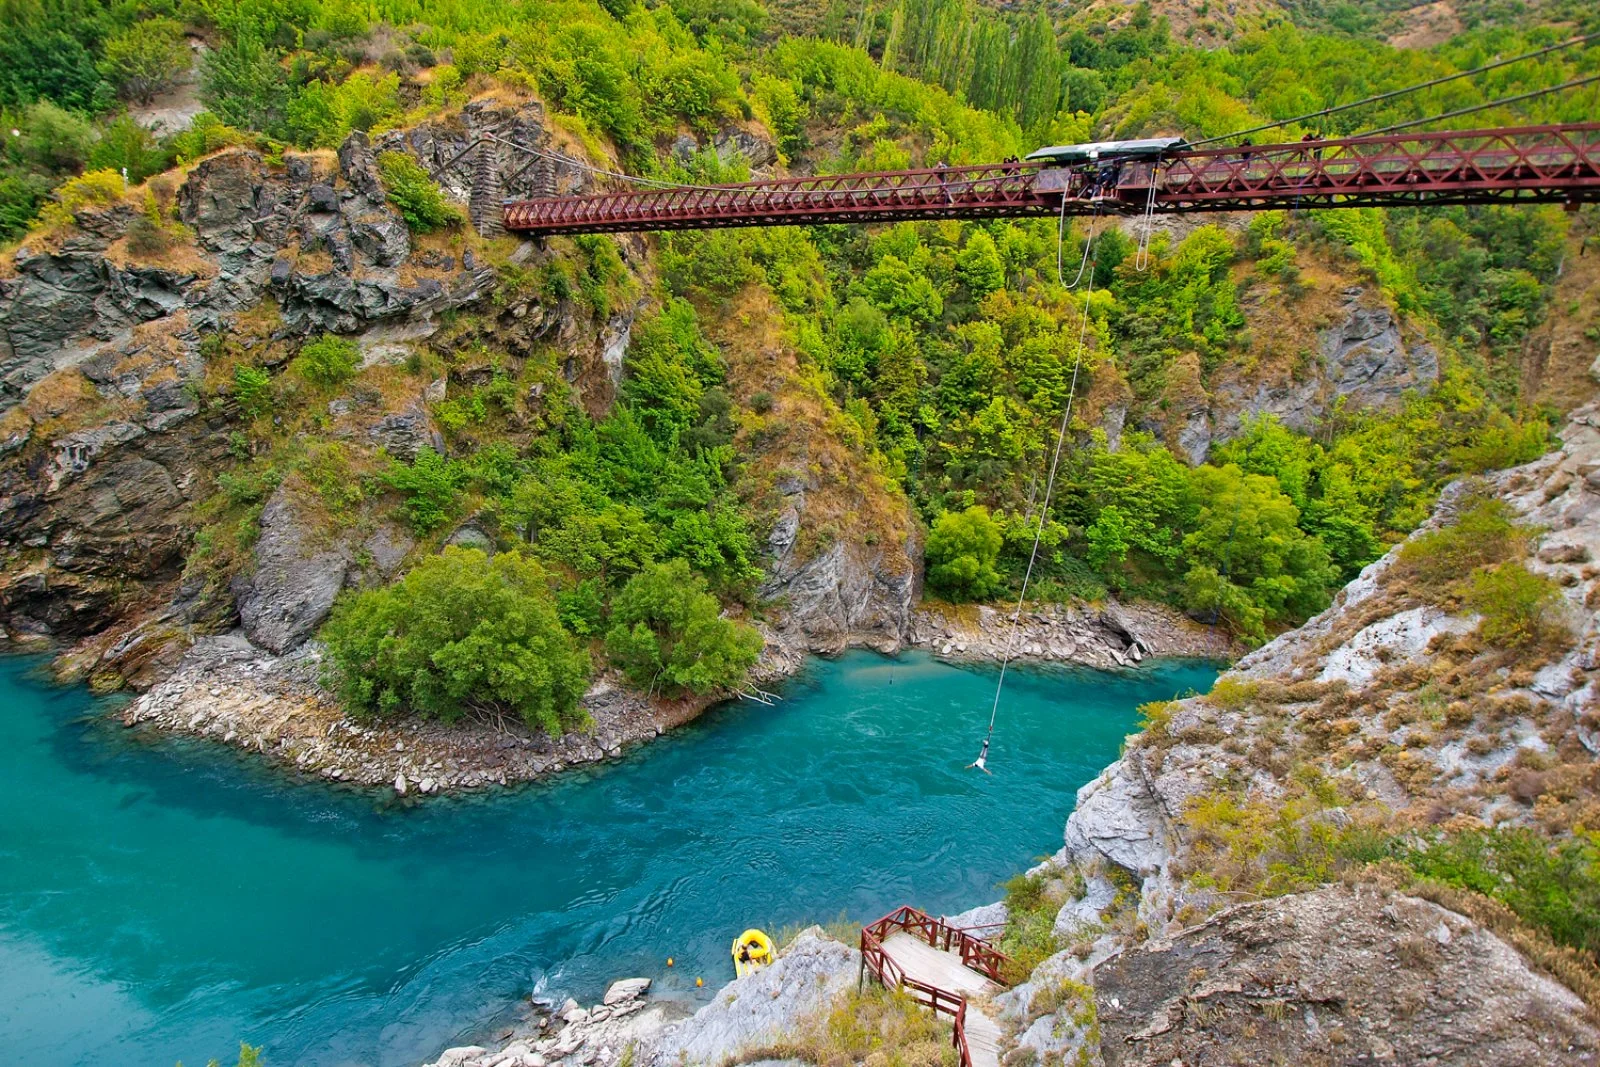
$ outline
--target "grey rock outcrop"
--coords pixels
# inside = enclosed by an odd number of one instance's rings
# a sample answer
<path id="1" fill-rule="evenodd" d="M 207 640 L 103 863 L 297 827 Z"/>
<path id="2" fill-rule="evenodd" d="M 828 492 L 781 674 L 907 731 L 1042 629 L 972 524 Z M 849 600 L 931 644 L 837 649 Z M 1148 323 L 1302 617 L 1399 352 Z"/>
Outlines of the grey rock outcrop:
<path id="1" fill-rule="evenodd" d="M 886 552 L 837 542 L 819 555 L 803 562 L 795 559 L 792 539 L 785 545 L 780 538 L 773 546 L 779 549 L 760 592 L 765 598 L 781 598 L 785 601 L 784 629 L 800 634 L 810 649 L 835 652 L 855 642 L 890 648 L 899 646 L 908 630 L 917 591 L 915 560 L 909 556 L 891 560 Z M 790 530 L 798 520 L 780 520 L 779 531 Z"/>
<path id="2" fill-rule="evenodd" d="M 1429 344 L 1419 342 L 1408 351 L 1402 339 L 1400 326 L 1387 307 L 1361 304 L 1361 290 L 1347 294 L 1344 323 L 1323 332 L 1320 337 L 1326 375 L 1334 396 L 1347 399 L 1354 408 L 1392 408 L 1406 390 L 1436 383 L 1439 371 L 1437 352 Z"/>
<path id="3" fill-rule="evenodd" d="M 817 927 L 802 932 L 770 966 L 726 985 L 713 1001 L 687 1020 L 663 1032 L 649 1061 L 659 1067 L 681 1064 L 717 1064 L 740 1051 L 755 1050 L 780 1040 L 805 1018 L 823 1010 L 855 982 L 860 961 L 859 951 L 825 936 Z"/>
<path id="4" fill-rule="evenodd" d="M 235 149 L 205 159 L 191 171 L 176 195 L 179 218 L 192 230 L 197 250 L 216 269 L 201 273 L 113 262 L 105 253 L 126 231 L 132 212 L 107 211 L 87 220 L 54 252 L 25 246 L 15 254 L 15 277 L 0 279 L 0 411 L 16 403 L 30 385 L 55 370 L 78 365 L 100 353 L 105 343 L 121 343 L 135 326 L 186 312 L 197 330 L 222 330 L 234 314 L 256 306 L 267 292 L 281 303 L 285 333 L 353 332 L 400 319 L 421 319 L 480 300 L 496 286 L 494 271 L 482 266 L 439 269 L 411 281 L 402 281 L 399 268 L 410 260 L 412 248 L 408 227 L 386 198 L 376 167 L 374 150 L 358 131 L 341 146 L 336 184 L 317 174 L 309 158 L 291 156 L 282 169 L 271 167 L 254 151 Z M 323 253 L 325 262 L 305 259 Z"/>
<path id="5" fill-rule="evenodd" d="M 514 106 L 487 99 L 468 102 L 457 116 L 423 123 L 410 129 L 382 134 L 374 142 L 373 151 L 406 151 L 418 159 L 445 189 L 463 203 L 499 206 L 500 198 L 521 199 L 555 195 L 579 195 L 593 188 L 592 172 L 570 163 L 530 156 L 529 149 L 554 155 L 563 154 L 551 137 L 542 106 L 536 103 Z"/>
<path id="6" fill-rule="evenodd" d="M 1180 445 L 1194 463 L 1204 458 L 1211 445 L 1238 436 L 1246 420 L 1262 414 L 1271 414 L 1291 430 L 1310 432 L 1340 403 L 1348 410 L 1393 410 L 1408 390 L 1426 390 L 1438 382 L 1439 372 L 1438 352 L 1427 341 L 1412 337 L 1409 346 L 1402 324 L 1385 304 L 1378 302 L 1362 286 L 1345 290 L 1338 321 L 1318 332 L 1315 364 L 1307 374 L 1290 380 L 1226 380 L 1215 387 L 1209 416 L 1192 417 L 1178 434 Z"/>
<path id="7" fill-rule="evenodd" d="M 1593 1064 L 1600 1055 L 1600 1035 L 1577 995 L 1537 973 L 1505 942 L 1464 917 L 1425 900 L 1360 885 L 1336 887 L 1238 906 L 1171 938 L 1153 940 L 1100 963 L 1093 976 L 1103 1059 L 1107 1067 L 1166 1067 L 1173 1063 L 1427 1063 L 1449 1065 Z"/>
<path id="8" fill-rule="evenodd" d="M 0 279 L 0 411 L 16 403 L 33 383 L 60 368 L 76 365 L 137 324 L 167 316 L 185 306 L 185 291 L 196 282 L 196 276 L 157 268 L 119 267 L 101 256 L 105 244 L 91 240 L 88 247 L 51 253 L 36 252 L 24 247 L 15 256 L 16 277 Z"/>
<path id="9" fill-rule="evenodd" d="M 414 404 L 404 410 L 386 415 L 368 430 L 368 437 L 376 445 L 384 449 L 391 456 L 409 463 L 414 461 L 421 449 L 433 447 L 435 431 L 426 409 L 419 404 Z"/>
<path id="10" fill-rule="evenodd" d="M 254 548 L 254 572 L 235 579 L 233 587 L 243 627 L 253 643 L 280 655 L 303 644 L 327 616 L 343 585 L 351 562 L 343 544 L 328 544 L 296 504 L 292 494 L 281 486 L 269 500 L 260 519 L 260 535 Z"/>
<path id="11" fill-rule="evenodd" d="M 1170 857 L 1171 847 L 1161 798 L 1152 789 L 1142 764 L 1136 756 L 1124 759 L 1078 791 L 1076 806 L 1065 828 L 1065 849 L 1076 861 L 1107 861 L 1141 878 L 1157 874 Z"/>

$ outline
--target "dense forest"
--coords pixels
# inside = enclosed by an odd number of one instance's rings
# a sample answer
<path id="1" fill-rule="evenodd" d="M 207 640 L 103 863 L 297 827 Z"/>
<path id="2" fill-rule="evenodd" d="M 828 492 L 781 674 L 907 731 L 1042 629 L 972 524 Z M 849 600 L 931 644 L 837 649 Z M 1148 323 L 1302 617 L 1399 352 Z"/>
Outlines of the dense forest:
<path id="1" fill-rule="evenodd" d="M 745 625 L 718 615 L 729 604 L 760 614 L 761 542 L 771 518 L 742 487 L 748 462 L 779 429 L 768 393 L 736 405 L 717 326 L 759 306 L 801 356 L 804 378 L 859 458 L 925 524 L 928 590 L 951 601 L 1014 597 L 1036 533 L 1045 547 L 1031 594 L 1043 600 L 1136 596 L 1168 601 L 1253 643 L 1320 610 L 1336 589 L 1418 524 L 1447 480 L 1532 459 L 1548 446 L 1553 417 L 1520 393 L 1519 354 L 1548 308 L 1572 219 L 1556 207 L 1274 213 L 1155 235 L 1146 265 L 1123 228 L 1051 220 L 731 231 L 661 236 L 648 280 L 626 264 L 612 238 L 558 240 L 536 268 L 499 256 L 499 303 L 525 291 L 568 301 L 598 322 L 644 296 L 617 404 L 599 416 L 564 396 L 557 358 L 472 354 L 493 373 L 433 406 L 448 447 L 408 462 L 359 456 L 324 433 L 327 403 L 361 372 L 353 343 L 333 335 L 306 339 L 282 372 L 221 334 L 206 341 L 215 400 L 238 413 L 233 460 L 203 512 L 191 567 L 223 577 L 244 565 L 265 498 L 291 477 L 318 493 L 332 524 L 387 507 L 426 540 L 470 515 L 491 515 L 524 546 L 489 569 L 467 549 L 431 558 L 393 587 L 348 595 L 326 629 L 353 706 L 452 715 L 487 698 L 552 729 L 572 720 L 591 656 L 605 656 L 641 685 L 673 695 L 737 684 L 760 648 Z M 697 182 L 746 178 L 750 163 L 734 154 L 672 152 L 674 138 L 741 125 L 770 132 L 781 168 L 800 173 L 996 160 L 1046 144 L 1154 134 L 1212 136 L 1328 107 L 1549 44 L 1600 24 L 1586 4 L 1529 13 L 1521 4 L 1464 5 L 1463 32 L 1429 49 L 1397 50 L 1372 35 L 1395 12 L 1383 4 L 1302 5 L 1199 48 L 1146 3 L 1123 14 L 997 13 L 968 0 L 912 0 L 799 14 L 748 0 L 0 0 L 0 241 L 70 226 L 74 208 L 131 195 L 142 211 L 137 238 L 158 250 L 185 237 L 151 179 L 232 145 L 252 145 L 270 161 L 449 113 L 481 93 L 535 94 L 596 163 L 648 177 Z M 1142 424 L 1224 368 L 1307 359 L 1305 345 L 1270 346 L 1252 332 L 1249 308 L 1307 300 L 1307 272 L 1327 262 L 1364 279 L 1440 350 L 1440 384 L 1388 411 L 1338 411 L 1310 434 L 1257 418 L 1198 463 Z M 1600 68 L 1593 44 L 1284 130 L 1283 137 L 1359 132 L 1554 85 Z M 387 191 L 416 232 L 462 233 L 465 219 L 407 156 L 383 159 Z M 1049 513 L 1039 513 L 1043 473 L 1075 379 L 1086 413 L 1116 400 L 1129 416 L 1123 433 L 1078 416 Z M 1593 91 L 1547 96 L 1453 120 L 1458 126 L 1594 118 Z M 427 618 L 490 618 L 520 639 L 470 650 L 441 668 Z M 183 130 L 152 134 L 139 109 L 192 82 L 205 109 Z M 457 356 L 428 353 L 409 370 L 432 376 Z"/>

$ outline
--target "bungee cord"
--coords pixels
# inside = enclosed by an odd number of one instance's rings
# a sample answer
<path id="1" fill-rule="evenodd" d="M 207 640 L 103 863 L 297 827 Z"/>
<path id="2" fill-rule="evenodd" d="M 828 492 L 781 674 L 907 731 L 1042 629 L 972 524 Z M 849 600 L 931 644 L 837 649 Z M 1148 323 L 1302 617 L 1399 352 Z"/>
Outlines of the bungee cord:
<path id="1" fill-rule="evenodd" d="M 1035 535 L 1019 593 L 1001 662 L 987 730 L 977 759 L 969 766 L 991 774 L 986 765 L 1009 664 L 1014 654 L 1020 616 L 1037 559 L 1059 469 L 1059 465 L 1070 425 L 1074 399 L 1085 347 L 1094 285 L 1094 276 L 1091 270 L 1088 279 L 1069 389 L 1038 515 Z M 1097 236 L 1093 227 L 1086 242 L 1085 263 Z M 1058 247 L 1058 271 L 1060 259 Z"/>
<path id="2" fill-rule="evenodd" d="M 1094 205 L 1089 234 L 1085 239 L 1083 255 L 1079 270 L 1072 285 L 1067 285 L 1064 280 L 1063 257 L 1065 208 L 1069 198 L 1069 190 L 1063 189 L 1058 226 L 1057 271 L 1059 284 L 1063 285 L 1069 292 L 1074 291 L 1081 282 L 1090 257 L 1090 251 L 1093 244 L 1099 211 L 1098 202 Z"/>

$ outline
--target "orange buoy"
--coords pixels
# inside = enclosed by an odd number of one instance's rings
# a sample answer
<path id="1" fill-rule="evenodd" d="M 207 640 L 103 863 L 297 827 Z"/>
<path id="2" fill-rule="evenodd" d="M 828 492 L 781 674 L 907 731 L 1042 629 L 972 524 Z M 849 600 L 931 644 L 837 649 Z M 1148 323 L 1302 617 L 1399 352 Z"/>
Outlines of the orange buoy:
<path id="1" fill-rule="evenodd" d="M 666 966 L 670 967 L 674 966 L 674 960 L 672 957 L 668 957 L 666 961 Z"/>
<path id="2" fill-rule="evenodd" d="M 703 987 L 703 978 L 697 977 L 696 980 L 696 987 Z"/>

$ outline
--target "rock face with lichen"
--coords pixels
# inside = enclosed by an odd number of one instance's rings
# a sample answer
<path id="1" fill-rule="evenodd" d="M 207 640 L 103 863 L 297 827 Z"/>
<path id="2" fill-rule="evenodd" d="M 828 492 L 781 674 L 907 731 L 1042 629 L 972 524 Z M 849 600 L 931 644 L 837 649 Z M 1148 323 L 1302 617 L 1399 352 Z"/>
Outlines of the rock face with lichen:
<path id="1" fill-rule="evenodd" d="M 1427 537 L 1485 499 L 1504 501 L 1527 542 L 1516 562 L 1560 590 L 1538 643 L 1509 650 L 1482 639 L 1479 617 L 1421 587 L 1399 546 L 1340 593 L 1327 611 L 1241 660 L 1208 694 L 1159 707 L 1119 760 L 1079 791 L 1060 852 L 1038 869 L 1061 950 L 1001 998 L 1017 1049 L 1114 1065 L 1226 1062 L 1595 1063 L 1600 1049 L 1585 971 L 1501 908 L 1479 897 L 1409 881 L 1404 869 L 1351 867 L 1344 884 L 1325 886 L 1277 843 L 1359 824 L 1379 833 L 1526 825 L 1554 836 L 1587 824 L 1600 802 L 1594 775 L 1600 655 L 1600 406 L 1573 411 L 1557 450 L 1530 464 L 1448 489 L 1420 537 Z"/>
<path id="2" fill-rule="evenodd" d="M 1593 1064 L 1600 1058 L 1600 1034 L 1581 1000 L 1558 982 L 1532 971 L 1514 948 L 1470 920 L 1429 901 L 1357 883 L 1237 906 L 1196 927 L 1122 951 L 1096 967 L 1093 975 L 1103 1063 L 1108 1067 L 1166 1067 L 1173 1063 L 1272 1063 Z"/>

